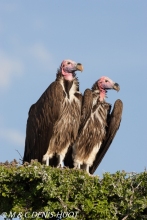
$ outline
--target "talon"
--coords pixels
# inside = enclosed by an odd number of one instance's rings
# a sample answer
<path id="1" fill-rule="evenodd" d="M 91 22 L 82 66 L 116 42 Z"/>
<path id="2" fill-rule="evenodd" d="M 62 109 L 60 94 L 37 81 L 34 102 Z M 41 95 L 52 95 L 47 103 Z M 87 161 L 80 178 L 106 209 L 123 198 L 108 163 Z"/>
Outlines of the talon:
<path id="1" fill-rule="evenodd" d="M 56 167 L 58 168 L 62 168 L 62 165 L 60 164 Z"/>
<path id="2" fill-rule="evenodd" d="M 76 162 L 74 164 L 74 168 L 72 169 L 81 169 L 81 164 Z"/>
<path id="3" fill-rule="evenodd" d="M 64 167 L 63 166 L 63 161 L 64 157 L 62 155 L 58 155 L 58 163 L 57 167 L 60 168 Z"/>

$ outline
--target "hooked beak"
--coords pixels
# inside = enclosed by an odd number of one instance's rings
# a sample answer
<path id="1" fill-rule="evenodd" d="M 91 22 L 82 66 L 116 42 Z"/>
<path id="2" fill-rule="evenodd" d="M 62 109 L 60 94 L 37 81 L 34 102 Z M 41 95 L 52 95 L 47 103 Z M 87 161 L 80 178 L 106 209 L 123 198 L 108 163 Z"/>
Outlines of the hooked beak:
<path id="1" fill-rule="evenodd" d="M 76 70 L 78 70 L 82 72 L 83 70 L 83 65 L 81 63 L 77 63 L 76 68 Z"/>
<path id="2" fill-rule="evenodd" d="M 119 91 L 120 89 L 120 87 L 118 83 L 115 83 L 113 87 L 114 90 Z"/>

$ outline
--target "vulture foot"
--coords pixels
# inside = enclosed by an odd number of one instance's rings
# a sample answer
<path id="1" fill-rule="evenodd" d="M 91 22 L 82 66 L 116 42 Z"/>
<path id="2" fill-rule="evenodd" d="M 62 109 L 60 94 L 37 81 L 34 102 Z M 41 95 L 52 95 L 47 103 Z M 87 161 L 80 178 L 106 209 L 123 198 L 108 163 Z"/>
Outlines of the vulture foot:
<path id="1" fill-rule="evenodd" d="M 42 161 L 46 163 L 46 166 L 49 166 L 49 159 L 50 159 L 49 155 L 45 154 L 43 157 L 43 160 Z"/>
<path id="2" fill-rule="evenodd" d="M 87 164 L 83 164 L 81 168 L 84 170 L 90 175 L 89 171 L 89 167 L 91 167 Z"/>
<path id="3" fill-rule="evenodd" d="M 63 168 L 63 161 L 64 157 L 62 155 L 58 155 L 58 163 L 57 168 Z"/>
<path id="4" fill-rule="evenodd" d="M 81 164 L 79 163 L 74 163 L 74 168 L 72 169 L 80 169 L 81 168 Z"/>

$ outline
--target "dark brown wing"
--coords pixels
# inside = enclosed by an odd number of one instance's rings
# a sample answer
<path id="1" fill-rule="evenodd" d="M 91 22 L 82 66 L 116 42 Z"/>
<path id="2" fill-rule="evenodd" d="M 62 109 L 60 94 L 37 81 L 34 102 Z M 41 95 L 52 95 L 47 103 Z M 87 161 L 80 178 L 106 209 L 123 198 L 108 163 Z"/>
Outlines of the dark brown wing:
<path id="1" fill-rule="evenodd" d="M 51 139 L 53 130 L 54 123 L 57 121 L 60 116 L 62 112 L 62 104 L 64 101 L 65 94 L 60 83 L 55 81 L 49 86 L 36 103 L 32 105 L 29 111 L 29 116 L 28 116 L 26 132 L 25 149 L 23 161 L 24 163 L 25 161 L 30 162 L 32 158 L 33 159 L 38 159 L 39 162 L 42 162 L 43 155 L 45 154 L 48 148 L 50 139 Z"/>
<path id="2" fill-rule="evenodd" d="M 110 146 L 115 136 L 117 131 L 119 128 L 121 120 L 122 115 L 123 105 L 122 101 L 118 99 L 115 103 L 113 109 L 112 113 L 109 115 L 108 116 L 108 125 L 105 139 L 102 144 L 100 149 L 92 166 L 91 168 L 90 166 L 90 173 L 93 174 L 101 162 L 106 153 Z"/>
<path id="3" fill-rule="evenodd" d="M 81 117 L 79 129 L 78 136 L 82 130 L 84 126 L 91 114 L 92 104 L 93 100 L 92 91 L 90 89 L 86 89 L 82 98 L 82 104 Z M 72 146 L 70 146 L 66 155 L 64 159 L 64 165 L 70 168 L 71 168 L 75 167 L 73 166 L 72 151 Z"/>
<path id="4" fill-rule="evenodd" d="M 93 98 L 92 91 L 90 89 L 86 89 L 83 96 L 82 106 L 81 119 L 79 130 L 78 134 L 80 134 L 80 131 L 84 128 L 85 124 L 90 116 L 91 114 L 92 106 L 93 102 Z"/>

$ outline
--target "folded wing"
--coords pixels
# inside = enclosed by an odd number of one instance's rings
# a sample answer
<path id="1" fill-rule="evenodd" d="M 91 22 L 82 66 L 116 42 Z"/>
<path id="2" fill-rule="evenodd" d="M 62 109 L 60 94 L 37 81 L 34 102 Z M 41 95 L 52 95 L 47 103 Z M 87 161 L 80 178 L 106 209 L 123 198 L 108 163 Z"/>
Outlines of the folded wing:
<path id="1" fill-rule="evenodd" d="M 104 140 L 100 148 L 100 149 L 97 154 L 95 160 L 93 164 L 90 168 L 90 173 L 93 174 L 101 162 L 110 146 L 119 128 L 121 121 L 122 116 L 123 104 L 121 100 L 119 99 L 117 100 L 116 100 L 111 114 L 108 114 L 108 127 L 106 129 L 106 135 Z"/>

